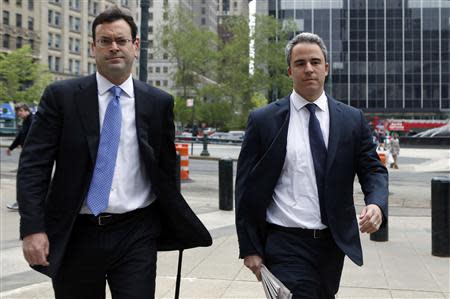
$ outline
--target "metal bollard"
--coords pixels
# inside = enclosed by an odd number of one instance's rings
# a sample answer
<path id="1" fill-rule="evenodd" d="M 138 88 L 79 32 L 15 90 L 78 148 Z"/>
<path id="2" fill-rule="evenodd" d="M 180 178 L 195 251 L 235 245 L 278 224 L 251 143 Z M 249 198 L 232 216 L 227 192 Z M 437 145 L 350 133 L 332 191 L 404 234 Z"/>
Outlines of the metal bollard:
<path id="1" fill-rule="evenodd" d="M 450 184 L 450 177 L 440 176 L 432 178 L 431 185 L 431 205 L 432 225 L 431 229 L 432 241 L 432 255 L 443 257 L 450 257 L 450 194 L 449 190 Z"/>
<path id="2" fill-rule="evenodd" d="M 203 138 L 203 149 L 200 155 L 201 156 L 210 156 L 210 155 L 207 148 L 208 142 L 208 137 L 206 133 L 204 133 Z"/>
<path id="3" fill-rule="evenodd" d="M 176 154 L 176 161 L 175 174 L 176 186 L 178 191 L 182 190 L 181 189 L 181 183 L 180 166 L 181 161 L 180 156 L 180 155 L 177 151 Z"/>
<path id="4" fill-rule="evenodd" d="M 233 160 L 230 158 L 225 158 L 220 160 L 219 161 L 219 209 L 229 211 L 233 210 Z"/>

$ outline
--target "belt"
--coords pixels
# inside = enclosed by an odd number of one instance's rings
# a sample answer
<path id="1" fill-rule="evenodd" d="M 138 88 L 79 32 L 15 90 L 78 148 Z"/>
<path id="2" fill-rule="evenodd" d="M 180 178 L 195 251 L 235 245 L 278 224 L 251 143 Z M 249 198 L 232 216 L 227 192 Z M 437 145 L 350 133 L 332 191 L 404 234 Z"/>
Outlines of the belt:
<path id="1" fill-rule="evenodd" d="M 293 227 L 287 227 L 276 225 L 277 224 L 268 223 L 269 228 L 275 230 L 295 234 L 300 236 L 307 237 L 315 239 L 327 239 L 332 237 L 330 230 L 328 228 L 320 230 L 318 229 L 308 229 Z"/>
<path id="2" fill-rule="evenodd" d="M 78 219 L 81 220 L 91 222 L 99 226 L 104 226 L 132 219 L 144 213 L 150 209 L 150 206 L 143 208 L 138 209 L 128 212 L 119 214 L 107 213 L 102 213 L 96 216 L 89 214 L 82 214 L 78 215 Z"/>

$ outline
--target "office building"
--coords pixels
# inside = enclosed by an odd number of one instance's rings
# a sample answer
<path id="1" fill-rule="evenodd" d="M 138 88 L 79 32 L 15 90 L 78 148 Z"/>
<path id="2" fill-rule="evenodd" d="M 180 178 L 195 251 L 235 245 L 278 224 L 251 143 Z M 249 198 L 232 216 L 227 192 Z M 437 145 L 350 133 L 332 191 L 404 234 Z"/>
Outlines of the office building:
<path id="1" fill-rule="evenodd" d="M 326 85 L 326 92 L 343 102 L 362 109 L 369 113 L 403 116 L 430 116 L 447 117 L 450 109 L 450 0 L 312 0 L 256 0 L 256 13 L 270 15 L 280 20 L 294 19 L 297 26 L 297 33 L 305 31 L 316 33 L 323 38 L 328 48 L 329 74 Z"/>

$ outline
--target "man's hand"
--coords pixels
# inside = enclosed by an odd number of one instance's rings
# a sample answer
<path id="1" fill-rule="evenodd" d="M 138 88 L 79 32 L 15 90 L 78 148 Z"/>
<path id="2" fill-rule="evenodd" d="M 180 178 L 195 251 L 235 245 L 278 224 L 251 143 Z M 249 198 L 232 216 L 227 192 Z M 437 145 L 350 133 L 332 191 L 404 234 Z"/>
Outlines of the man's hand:
<path id="1" fill-rule="evenodd" d="M 262 258 L 258 255 L 249 255 L 251 256 L 246 256 L 244 259 L 244 265 L 250 269 L 259 281 L 261 281 L 261 271 L 260 273 L 262 262 Z"/>
<path id="2" fill-rule="evenodd" d="M 47 260 L 47 257 L 49 253 L 49 243 L 48 238 L 46 233 L 36 233 L 27 236 L 23 238 L 23 245 L 22 243 L 24 257 L 30 266 L 42 265 L 43 266 L 48 266 L 49 264 Z"/>
<path id="3" fill-rule="evenodd" d="M 11 151 L 8 147 L 6 150 L 6 152 L 7 156 L 11 156 Z"/>
<path id="4" fill-rule="evenodd" d="M 363 208 L 359 217 L 360 232 L 364 233 L 373 233 L 377 231 L 381 225 L 382 221 L 382 213 L 380 209 L 377 205 L 373 204 L 370 204 Z"/>

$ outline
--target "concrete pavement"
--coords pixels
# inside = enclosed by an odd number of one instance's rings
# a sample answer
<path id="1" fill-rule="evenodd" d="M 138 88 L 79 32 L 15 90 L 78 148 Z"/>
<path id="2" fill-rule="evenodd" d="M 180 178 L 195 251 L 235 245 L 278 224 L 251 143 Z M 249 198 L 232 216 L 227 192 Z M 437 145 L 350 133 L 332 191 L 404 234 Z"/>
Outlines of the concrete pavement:
<path id="1" fill-rule="evenodd" d="M 407 179 L 390 182 L 390 199 L 389 238 L 389 242 L 372 242 L 366 234 L 362 236 L 365 265 L 359 268 L 347 259 L 345 265 L 338 298 L 450 298 L 450 259 L 431 256 L 430 181 L 409 183 Z M 182 192 L 191 206 L 212 233 L 214 240 L 213 247 L 188 250 L 184 253 L 181 289 L 180 298 L 264 298 L 264 293 L 261 285 L 237 258 L 238 254 L 237 240 L 234 227 L 234 212 L 218 211 L 218 178 L 214 176 L 191 172 L 191 181 L 182 185 Z M 10 173 L 15 171 L 2 166 L 0 211 L 1 219 L 1 273 L 0 298 L 53 298 L 50 282 L 46 277 L 29 270 L 21 255 L 20 243 L 17 239 L 18 219 L 17 213 L 7 211 L 4 205 L 15 197 L 15 179 Z M 449 175 L 450 167 L 449 151 L 440 149 L 401 149 L 400 169 L 391 171 L 392 177 L 397 176 L 408 178 L 420 173 L 427 173 Z M 177 263 L 177 252 L 163 252 L 158 255 L 157 285 L 156 298 L 173 298 Z M 217 157 L 227 156 L 236 158 L 239 151 L 238 147 L 222 146 L 210 146 L 211 155 Z M 355 187 L 355 196 L 358 210 L 362 205 L 360 189 Z M 200 146 L 194 148 L 194 156 L 200 152 Z"/>

